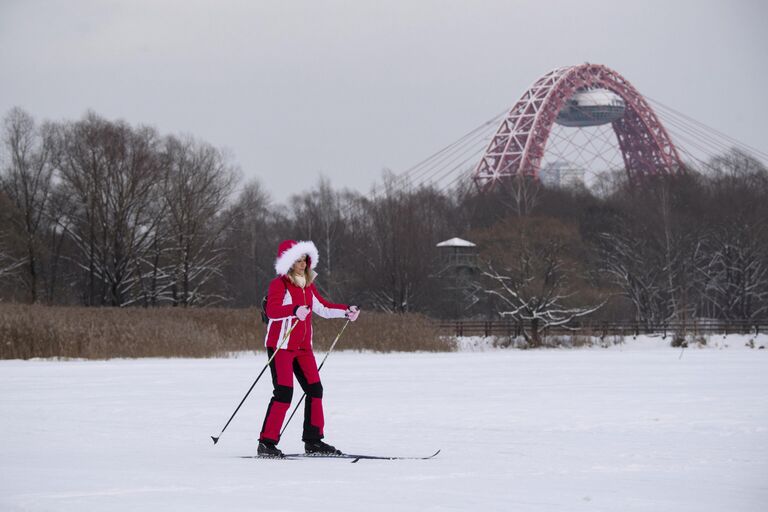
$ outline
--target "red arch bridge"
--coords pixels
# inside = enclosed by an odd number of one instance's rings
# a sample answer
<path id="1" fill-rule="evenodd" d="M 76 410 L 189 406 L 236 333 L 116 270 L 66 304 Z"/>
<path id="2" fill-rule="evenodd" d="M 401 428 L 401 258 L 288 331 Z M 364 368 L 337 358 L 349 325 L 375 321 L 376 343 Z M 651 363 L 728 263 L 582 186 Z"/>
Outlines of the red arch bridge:
<path id="1" fill-rule="evenodd" d="M 768 155 L 705 125 L 674 109 L 642 95 L 630 82 L 617 72 L 603 65 L 587 63 L 554 69 L 535 81 L 511 108 L 504 111 L 398 176 L 397 184 L 410 186 L 433 185 L 445 191 L 470 178 L 481 191 L 489 190 L 499 183 L 517 177 L 543 178 L 553 165 L 568 171 L 596 174 L 600 171 L 624 170 L 633 183 L 647 176 L 677 175 L 694 166 L 706 166 L 709 160 L 735 148 L 768 161 Z M 589 166 L 601 167 L 597 171 Z"/>

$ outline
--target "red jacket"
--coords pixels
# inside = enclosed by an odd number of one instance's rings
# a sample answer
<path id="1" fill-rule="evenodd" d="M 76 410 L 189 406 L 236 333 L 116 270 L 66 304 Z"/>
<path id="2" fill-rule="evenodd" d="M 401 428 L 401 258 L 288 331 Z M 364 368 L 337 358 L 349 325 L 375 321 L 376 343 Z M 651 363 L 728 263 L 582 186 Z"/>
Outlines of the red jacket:
<path id="1" fill-rule="evenodd" d="M 313 283 L 303 289 L 295 284 L 286 276 L 277 276 L 270 284 L 267 297 L 266 313 L 269 319 L 265 343 L 266 347 L 275 349 L 281 342 L 288 329 L 294 324 L 298 323 L 293 329 L 289 338 L 281 348 L 295 350 L 312 350 L 312 327 L 311 323 L 313 312 L 324 318 L 343 318 L 348 307 L 346 304 L 339 304 L 331 303 L 321 296 Z M 310 308 L 310 313 L 302 323 L 294 314 L 296 307 L 304 304 Z"/>

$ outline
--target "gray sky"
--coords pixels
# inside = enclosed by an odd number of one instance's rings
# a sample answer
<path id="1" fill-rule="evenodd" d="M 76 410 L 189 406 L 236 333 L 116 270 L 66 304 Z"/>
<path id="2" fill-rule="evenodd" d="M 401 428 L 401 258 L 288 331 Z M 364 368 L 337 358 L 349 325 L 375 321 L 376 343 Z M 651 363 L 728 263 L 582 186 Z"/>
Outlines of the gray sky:
<path id="1" fill-rule="evenodd" d="M 278 202 L 314 184 L 322 172 L 335 186 L 367 191 L 387 167 L 399 173 L 512 105 L 532 82 L 552 68 L 586 62 L 605 64 L 622 74 L 642 93 L 767 153 L 766 120 L 768 116 L 767 1 L 591 1 L 458 1 L 188 0 L 0 0 L 0 114 L 18 105 L 40 120 L 78 120 L 88 108 L 109 118 L 150 125 L 165 133 L 188 133 L 228 150 L 246 179 L 257 177 Z"/>

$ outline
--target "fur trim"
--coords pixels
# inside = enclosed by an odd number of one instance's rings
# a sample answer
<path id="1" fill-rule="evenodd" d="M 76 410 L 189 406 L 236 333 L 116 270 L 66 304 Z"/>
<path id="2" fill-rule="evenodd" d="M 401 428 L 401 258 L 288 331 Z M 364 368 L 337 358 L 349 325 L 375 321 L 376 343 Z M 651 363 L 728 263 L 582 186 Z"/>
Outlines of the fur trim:
<path id="1" fill-rule="evenodd" d="M 288 249 L 282 252 L 277 258 L 275 262 L 275 270 L 278 275 L 286 275 L 290 270 L 294 263 L 304 255 L 308 255 L 311 261 L 310 271 L 317 267 L 319 256 L 317 248 L 312 241 L 299 241 Z"/>

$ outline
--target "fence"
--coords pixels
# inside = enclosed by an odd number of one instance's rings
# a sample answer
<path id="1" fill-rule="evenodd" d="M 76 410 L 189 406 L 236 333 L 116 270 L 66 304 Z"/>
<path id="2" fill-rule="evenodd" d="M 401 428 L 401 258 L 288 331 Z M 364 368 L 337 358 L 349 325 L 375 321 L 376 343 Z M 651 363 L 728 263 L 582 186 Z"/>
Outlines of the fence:
<path id="1" fill-rule="evenodd" d="M 636 322 L 583 322 L 554 327 L 540 328 L 541 333 L 547 335 L 566 335 L 579 334 L 597 336 L 634 336 L 642 334 L 660 334 L 665 336 L 672 333 L 701 334 L 727 334 L 731 333 L 756 334 L 768 332 L 768 319 L 758 320 L 715 320 L 707 319 L 682 322 L 674 322 L 652 325 Z M 443 321 L 439 322 L 439 332 L 460 336 L 521 336 L 523 329 L 530 331 L 530 323 L 505 319 L 507 320 L 465 320 Z"/>

